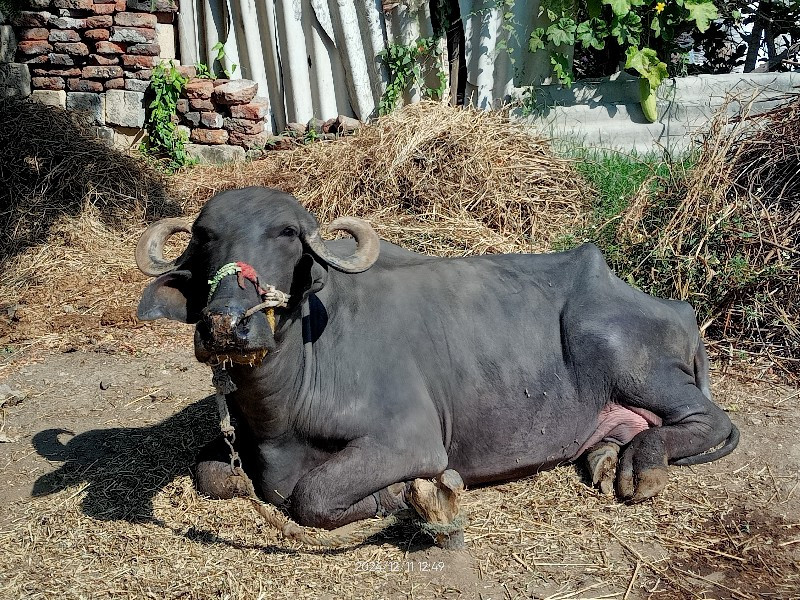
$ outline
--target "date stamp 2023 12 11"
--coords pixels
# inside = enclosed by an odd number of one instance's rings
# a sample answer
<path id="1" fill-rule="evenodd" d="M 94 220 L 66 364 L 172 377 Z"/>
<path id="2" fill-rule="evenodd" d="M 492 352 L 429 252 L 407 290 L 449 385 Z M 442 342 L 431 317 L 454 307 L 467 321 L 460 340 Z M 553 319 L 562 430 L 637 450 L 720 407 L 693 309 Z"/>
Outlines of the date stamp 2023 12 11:
<path id="1" fill-rule="evenodd" d="M 356 561 L 355 566 L 356 572 L 402 573 L 419 572 L 430 572 L 435 573 L 443 571 L 445 567 L 444 563 L 440 561 L 396 560 L 398 561 Z"/>

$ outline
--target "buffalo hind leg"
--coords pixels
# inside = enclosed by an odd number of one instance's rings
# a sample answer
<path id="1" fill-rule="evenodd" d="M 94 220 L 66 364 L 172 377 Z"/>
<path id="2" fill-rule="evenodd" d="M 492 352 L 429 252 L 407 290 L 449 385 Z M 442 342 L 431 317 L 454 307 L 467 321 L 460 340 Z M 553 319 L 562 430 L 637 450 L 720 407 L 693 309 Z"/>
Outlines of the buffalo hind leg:
<path id="1" fill-rule="evenodd" d="M 630 502 L 639 502 L 654 496 L 664 488 L 668 480 L 667 469 L 668 464 L 697 464 L 711 461 L 726 455 L 734 449 L 738 440 L 738 433 L 725 412 L 707 398 L 683 370 L 654 377 L 653 385 L 643 392 L 636 393 L 634 405 L 651 411 L 662 418 L 662 425 L 650 428 L 637 434 L 623 450 L 617 469 L 616 493 L 623 499 Z M 722 448 L 708 452 L 722 443 Z"/>
<path id="2" fill-rule="evenodd" d="M 620 448 L 618 444 L 610 442 L 601 442 L 589 449 L 585 455 L 586 459 L 589 477 L 593 485 L 599 488 L 603 494 L 608 495 L 613 494 L 616 471 L 619 453 Z"/>

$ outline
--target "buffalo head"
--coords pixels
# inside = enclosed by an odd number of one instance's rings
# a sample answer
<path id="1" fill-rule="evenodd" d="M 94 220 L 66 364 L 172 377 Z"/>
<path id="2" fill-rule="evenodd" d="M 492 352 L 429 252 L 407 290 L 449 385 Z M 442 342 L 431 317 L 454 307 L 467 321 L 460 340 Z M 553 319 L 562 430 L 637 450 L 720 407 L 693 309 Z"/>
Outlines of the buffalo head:
<path id="1" fill-rule="evenodd" d="M 142 235 L 136 250 L 137 265 L 145 274 L 156 278 L 144 291 L 138 309 L 138 317 L 143 320 L 167 318 L 196 324 L 195 350 L 198 360 L 215 363 L 227 360 L 238 363 L 256 363 L 280 341 L 282 325 L 296 317 L 302 302 L 309 294 L 320 290 L 326 284 L 328 267 L 348 273 L 356 273 L 369 269 L 379 254 L 379 239 L 367 222 L 347 217 L 334 220 L 327 229 L 348 231 L 358 244 L 352 255 L 343 258 L 332 253 L 322 241 L 317 220 L 289 194 L 268 188 L 251 187 L 219 193 L 208 202 L 192 225 L 181 219 L 166 219 L 153 224 Z M 176 260 L 165 260 L 163 250 L 165 241 L 180 230 L 192 234 L 186 250 Z M 271 288 L 289 295 L 287 303 L 275 312 L 251 309 L 260 305 Z"/>

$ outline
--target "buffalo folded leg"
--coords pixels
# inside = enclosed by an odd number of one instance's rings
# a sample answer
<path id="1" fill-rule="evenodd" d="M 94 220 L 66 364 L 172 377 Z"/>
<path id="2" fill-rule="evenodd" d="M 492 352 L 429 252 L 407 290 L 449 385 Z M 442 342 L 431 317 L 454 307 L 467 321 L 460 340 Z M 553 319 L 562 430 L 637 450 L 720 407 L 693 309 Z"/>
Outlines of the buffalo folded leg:
<path id="1" fill-rule="evenodd" d="M 615 478 L 619 453 L 619 445 L 611 442 L 601 442 L 588 450 L 586 454 L 587 467 L 592 484 L 598 487 L 604 495 L 609 495 L 613 494 Z"/>
<path id="2" fill-rule="evenodd" d="M 327 461 L 308 472 L 296 484 L 290 498 L 290 512 L 301 525 L 331 529 L 359 520 L 392 513 L 407 507 L 404 484 L 396 484 L 418 477 L 432 477 L 445 470 L 447 458 L 443 447 L 426 452 L 417 444 L 414 457 L 369 439 L 362 438 L 354 441 Z"/>
<path id="3" fill-rule="evenodd" d="M 638 502 L 654 496 L 662 490 L 667 482 L 667 465 L 673 463 L 694 464 L 712 460 L 712 454 L 703 460 L 703 454 L 727 440 L 727 452 L 718 453 L 714 458 L 727 454 L 735 446 L 734 429 L 727 415 L 717 406 L 680 370 L 652 378 L 654 384 L 638 396 L 636 404 L 662 417 L 662 426 L 650 428 L 636 435 L 623 452 L 617 468 L 617 492 L 620 497 L 631 502 Z"/>
<path id="4" fill-rule="evenodd" d="M 220 437 L 203 448 L 199 454 L 195 468 L 195 484 L 197 489 L 201 494 L 214 499 L 228 499 L 239 496 L 247 496 L 250 488 L 245 478 L 233 472 L 230 462 L 228 447 Z"/>

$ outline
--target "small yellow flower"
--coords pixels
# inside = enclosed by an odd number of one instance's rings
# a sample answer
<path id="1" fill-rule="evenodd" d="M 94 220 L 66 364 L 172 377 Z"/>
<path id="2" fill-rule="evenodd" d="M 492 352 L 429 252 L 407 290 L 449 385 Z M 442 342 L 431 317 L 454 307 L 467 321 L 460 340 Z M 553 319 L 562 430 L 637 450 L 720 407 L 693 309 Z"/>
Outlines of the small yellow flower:
<path id="1" fill-rule="evenodd" d="M 659 14 L 664 10 L 666 6 L 664 2 L 658 2 L 655 7 L 655 11 Z"/>

